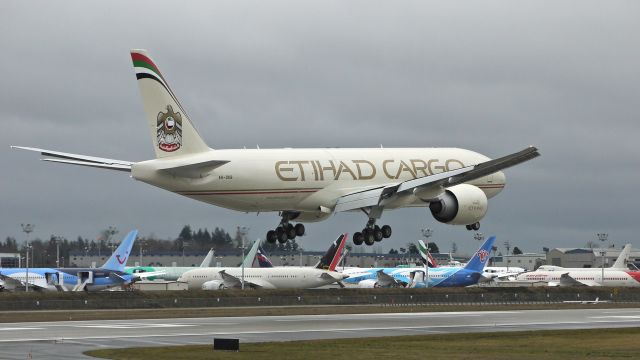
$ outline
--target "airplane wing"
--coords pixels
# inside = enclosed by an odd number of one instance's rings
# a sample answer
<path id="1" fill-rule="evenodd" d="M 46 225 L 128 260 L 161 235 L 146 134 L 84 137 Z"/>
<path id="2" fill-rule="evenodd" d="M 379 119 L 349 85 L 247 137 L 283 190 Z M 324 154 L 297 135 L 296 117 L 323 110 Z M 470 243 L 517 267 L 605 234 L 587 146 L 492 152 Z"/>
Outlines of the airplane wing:
<path id="1" fill-rule="evenodd" d="M 402 282 L 397 280 L 393 277 L 387 274 L 386 274 L 382 269 L 377 271 L 377 282 L 378 286 L 383 287 L 396 287 L 403 286 L 403 288 L 406 284 Z"/>
<path id="2" fill-rule="evenodd" d="M 338 199 L 334 211 L 347 211 L 376 206 L 380 206 L 393 200 L 398 196 L 416 189 L 438 188 L 442 189 L 471 181 L 521 163 L 532 159 L 540 155 L 536 147 L 532 146 L 518 152 L 499 158 L 487 161 L 479 164 L 413 179 L 398 183 L 357 191 L 344 195 Z"/>
<path id="3" fill-rule="evenodd" d="M 235 276 L 228 274 L 225 270 L 221 270 L 219 273 L 221 276 L 225 287 L 230 288 L 242 288 L 242 280 Z M 264 286 L 248 281 L 245 279 L 244 283 L 246 287 L 257 288 L 261 288 Z"/>
<path id="4" fill-rule="evenodd" d="M 0 280 L 4 281 L 5 285 L 9 285 L 9 288 L 24 288 L 26 287 L 26 283 L 24 281 L 18 280 L 9 276 L 1 274 L 0 275 Z M 34 289 L 47 290 L 47 288 L 38 285 L 33 283 L 34 282 L 29 281 L 29 287 L 33 288 Z"/>
<path id="5" fill-rule="evenodd" d="M 578 280 L 573 277 L 568 274 L 570 273 L 561 274 L 559 286 L 599 286 L 601 285 L 597 282 L 592 280 Z"/>
<path id="6" fill-rule="evenodd" d="M 131 171 L 131 166 L 133 162 L 97 157 L 61 152 L 29 147 L 11 146 L 11 148 L 40 152 L 41 154 L 50 158 L 44 158 L 41 160 L 46 161 L 69 164 L 93 167 L 124 171 Z"/>
<path id="7" fill-rule="evenodd" d="M 164 271 L 154 271 L 152 272 L 142 272 L 134 273 L 130 274 L 134 277 L 134 281 L 143 280 L 151 277 L 164 275 L 167 273 Z"/>
<path id="8" fill-rule="evenodd" d="M 113 272 L 110 272 L 108 276 L 112 281 L 119 283 L 127 283 L 128 281 L 128 280 L 117 274 Z"/>

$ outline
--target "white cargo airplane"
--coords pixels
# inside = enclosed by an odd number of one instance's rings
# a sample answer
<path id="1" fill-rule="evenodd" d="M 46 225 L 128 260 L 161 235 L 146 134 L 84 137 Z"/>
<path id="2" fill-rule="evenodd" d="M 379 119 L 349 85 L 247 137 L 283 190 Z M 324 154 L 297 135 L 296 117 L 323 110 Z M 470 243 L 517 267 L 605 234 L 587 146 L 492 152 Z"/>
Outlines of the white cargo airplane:
<path id="1" fill-rule="evenodd" d="M 14 147 L 39 152 L 46 157 L 42 160 L 130 172 L 133 178 L 184 196 L 218 206 L 244 212 L 279 212 L 281 220 L 278 226 L 267 233 L 266 240 L 284 242 L 306 233 L 303 223 L 325 220 L 336 211 L 363 211 L 369 219 L 363 230 L 354 234 L 353 240 L 356 245 L 373 243 L 391 236 L 391 227 L 375 225 L 384 210 L 406 207 L 428 207 L 437 221 L 454 225 L 465 225 L 470 230 L 479 230 L 480 222 L 487 212 L 488 199 L 498 194 L 505 187 L 505 175 L 500 171 L 539 156 L 538 151 L 534 146 L 494 160 L 472 151 L 455 148 L 409 148 L 295 149 L 241 149 L 215 150 L 208 147 L 198 133 L 168 83 L 145 50 L 132 50 L 131 54 L 155 151 L 156 158 L 148 161 L 132 162 L 26 147 Z"/>

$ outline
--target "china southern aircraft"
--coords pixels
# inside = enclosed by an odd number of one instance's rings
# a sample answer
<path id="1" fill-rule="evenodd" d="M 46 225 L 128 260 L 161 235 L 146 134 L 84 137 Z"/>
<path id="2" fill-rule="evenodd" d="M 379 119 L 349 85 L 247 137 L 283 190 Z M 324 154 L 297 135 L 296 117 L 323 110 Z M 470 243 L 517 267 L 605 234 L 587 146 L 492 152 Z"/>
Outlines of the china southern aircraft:
<path id="1" fill-rule="evenodd" d="M 376 225 L 385 210 L 406 207 L 427 207 L 438 222 L 455 225 L 464 225 L 470 230 L 478 230 L 488 208 L 488 200 L 501 192 L 507 182 L 502 170 L 539 156 L 538 148 L 531 147 L 494 160 L 473 151 L 456 148 L 363 148 L 340 149 L 330 148 L 306 149 L 212 149 L 204 142 L 156 64 L 145 50 L 132 50 L 131 55 L 156 156 L 153 160 L 133 162 L 26 147 L 14 147 L 39 152 L 46 157 L 42 160 L 130 172 L 133 179 L 203 202 L 242 212 L 278 212 L 281 219 L 277 227 L 267 232 L 266 239 L 273 244 L 276 240 L 282 243 L 306 233 L 303 223 L 324 220 L 336 212 L 351 211 L 363 212 L 368 217 L 364 229 L 353 236 L 354 244 L 373 244 L 391 236 L 392 230 L 389 225 Z"/>
<path id="2" fill-rule="evenodd" d="M 425 267 L 399 268 L 354 268 L 346 269 L 341 272 L 349 277 L 342 282 L 346 285 L 356 285 L 362 288 L 397 287 L 417 288 L 430 287 L 462 287 L 477 284 L 482 277 L 483 270 L 489 258 L 491 248 L 495 240 L 495 236 L 490 236 L 482 245 L 470 260 L 465 267 L 441 267 L 429 268 L 427 273 Z"/>
<path id="3" fill-rule="evenodd" d="M 183 274 L 178 281 L 187 282 L 190 289 L 218 290 L 241 287 L 244 277 L 244 286 L 248 288 L 283 289 L 298 289 L 315 288 L 339 282 L 348 276 L 335 271 L 337 265 L 347 239 L 347 234 L 341 234 L 332 244 L 328 250 L 315 267 L 293 266 L 286 266 L 251 268 L 225 267 L 197 268 Z"/>
<path id="4" fill-rule="evenodd" d="M 25 289 L 28 281 L 29 288 L 39 291 L 97 291 L 128 284 L 143 277 L 143 274 L 126 274 L 124 270 L 138 231 L 134 230 L 129 233 L 111 256 L 101 268 L 8 268 L 0 269 L 0 282 L 3 288 L 10 289 Z"/>

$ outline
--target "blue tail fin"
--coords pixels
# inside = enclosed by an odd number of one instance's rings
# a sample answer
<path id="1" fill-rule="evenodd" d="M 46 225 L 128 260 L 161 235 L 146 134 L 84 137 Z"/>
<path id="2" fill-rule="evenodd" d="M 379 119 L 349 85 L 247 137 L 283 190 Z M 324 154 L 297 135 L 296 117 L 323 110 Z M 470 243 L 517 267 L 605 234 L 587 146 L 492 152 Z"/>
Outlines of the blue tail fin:
<path id="1" fill-rule="evenodd" d="M 101 268 L 103 269 L 117 271 L 124 271 L 127 261 L 131 252 L 132 247 L 135 240 L 137 236 L 138 230 L 131 230 L 112 255 Z"/>
<path id="2" fill-rule="evenodd" d="M 465 267 L 465 269 L 478 272 L 482 272 L 487 262 L 490 257 L 490 253 L 494 242 L 496 237 L 494 236 L 490 236 L 479 249 L 472 257 L 469 261 Z"/>

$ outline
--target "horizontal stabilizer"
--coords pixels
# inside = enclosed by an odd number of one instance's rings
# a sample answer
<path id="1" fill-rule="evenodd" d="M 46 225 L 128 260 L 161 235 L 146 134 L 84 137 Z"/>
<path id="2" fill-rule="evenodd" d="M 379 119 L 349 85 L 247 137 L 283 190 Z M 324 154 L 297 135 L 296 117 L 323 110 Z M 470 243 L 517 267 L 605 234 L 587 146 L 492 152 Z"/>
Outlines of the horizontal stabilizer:
<path id="1" fill-rule="evenodd" d="M 126 283 L 127 281 L 128 280 L 119 275 L 114 272 L 110 272 L 109 274 L 109 278 L 115 282 L 122 283 Z"/>
<path id="2" fill-rule="evenodd" d="M 52 157 L 41 159 L 44 161 L 56 162 L 61 163 L 93 167 L 124 171 L 131 171 L 132 162 L 84 155 L 42 149 L 29 147 L 15 146 L 10 146 L 12 148 L 38 152 L 45 156 Z"/>
<path id="3" fill-rule="evenodd" d="M 167 160 L 168 164 L 159 167 L 158 169 L 162 171 L 167 172 L 175 176 L 181 177 L 194 178 L 198 178 L 204 176 L 209 172 L 229 162 L 230 161 L 224 160 L 209 160 L 200 162 L 185 164 L 172 164 L 171 160 Z"/>

